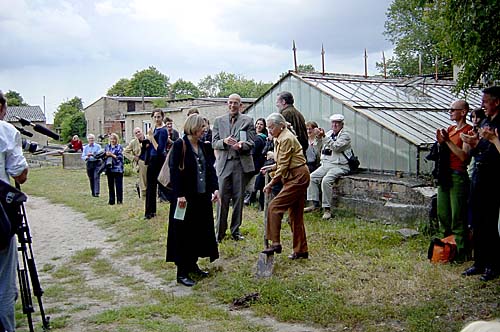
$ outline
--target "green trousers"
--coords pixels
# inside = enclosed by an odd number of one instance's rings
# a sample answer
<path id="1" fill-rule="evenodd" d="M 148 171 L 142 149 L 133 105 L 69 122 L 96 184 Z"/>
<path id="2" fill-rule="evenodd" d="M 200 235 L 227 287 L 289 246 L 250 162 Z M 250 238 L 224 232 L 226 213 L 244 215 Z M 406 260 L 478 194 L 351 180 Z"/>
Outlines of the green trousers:
<path id="1" fill-rule="evenodd" d="M 465 238 L 467 227 L 467 205 L 469 186 L 469 180 L 466 172 L 462 174 L 451 174 L 451 187 L 438 186 L 437 203 L 437 214 L 440 227 L 440 232 L 442 237 L 446 237 L 452 234 L 454 235 L 457 246 L 459 252 L 465 248 Z"/>

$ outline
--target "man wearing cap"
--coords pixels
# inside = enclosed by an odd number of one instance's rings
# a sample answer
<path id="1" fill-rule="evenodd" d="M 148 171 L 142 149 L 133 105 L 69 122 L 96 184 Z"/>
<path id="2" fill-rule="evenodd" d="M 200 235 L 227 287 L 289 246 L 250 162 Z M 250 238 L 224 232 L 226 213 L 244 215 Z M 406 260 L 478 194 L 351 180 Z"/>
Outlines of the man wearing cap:
<path id="1" fill-rule="evenodd" d="M 335 182 L 340 176 L 348 174 L 349 170 L 348 162 L 344 153 L 348 155 L 351 153 L 351 137 L 344 129 L 344 116 L 341 114 L 334 114 L 330 117 L 332 129 L 325 134 L 324 130 L 320 128 L 320 132 L 317 139 L 321 140 L 323 147 L 321 154 L 321 166 L 311 174 L 311 180 L 307 190 L 307 198 L 309 206 L 304 209 L 304 212 L 311 212 L 319 208 L 320 189 L 322 193 L 322 201 L 321 205 L 324 211 L 322 218 L 326 220 L 332 217 L 330 208 L 332 199 L 332 188 Z"/>

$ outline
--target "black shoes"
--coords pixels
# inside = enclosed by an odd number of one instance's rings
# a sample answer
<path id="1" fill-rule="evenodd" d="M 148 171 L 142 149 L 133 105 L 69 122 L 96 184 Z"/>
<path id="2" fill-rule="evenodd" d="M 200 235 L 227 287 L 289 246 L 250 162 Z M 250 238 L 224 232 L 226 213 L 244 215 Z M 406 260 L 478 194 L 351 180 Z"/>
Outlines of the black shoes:
<path id="1" fill-rule="evenodd" d="M 477 267 L 473 265 L 473 266 L 469 268 L 463 272 L 462 273 L 463 276 L 470 276 L 474 275 L 483 274 L 485 271 L 485 269 Z"/>
<path id="2" fill-rule="evenodd" d="M 269 256 L 269 255 L 273 255 L 275 253 L 280 253 L 282 252 L 282 248 L 281 244 L 276 244 L 278 245 L 272 245 L 262 251 L 262 253 L 263 253 Z"/>
<path id="3" fill-rule="evenodd" d="M 489 268 L 485 268 L 484 270 L 484 274 L 479 278 L 481 281 L 485 281 L 486 282 L 495 279 L 499 276 L 494 270 Z"/>
<path id="4" fill-rule="evenodd" d="M 154 213 L 149 213 L 151 214 L 146 214 L 144 217 L 144 219 L 148 220 L 153 218 L 157 215 Z"/>
<path id="5" fill-rule="evenodd" d="M 304 259 L 308 259 L 308 252 L 305 252 L 299 253 L 294 252 L 288 256 L 289 259 L 294 260 L 303 258 Z"/>
<path id="6" fill-rule="evenodd" d="M 198 268 L 199 269 L 197 269 L 191 272 L 196 276 L 197 276 L 201 278 L 205 278 L 209 276 L 209 272 L 205 271 L 202 270 Z"/>
<path id="7" fill-rule="evenodd" d="M 232 239 L 235 241 L 240 241 L 244 240 L 244 237 L 242 235 L 238 234 L 234 235 L 232 235 Z"/>
<path id="8" fill-rule="evenodd" d="M 194 286 L 196 283 L 196 282 L 188 277 L 184 276 L 178 276 L 177 279 L 177 283 L 179 283 L 185 286 L 190 287 Z"/>

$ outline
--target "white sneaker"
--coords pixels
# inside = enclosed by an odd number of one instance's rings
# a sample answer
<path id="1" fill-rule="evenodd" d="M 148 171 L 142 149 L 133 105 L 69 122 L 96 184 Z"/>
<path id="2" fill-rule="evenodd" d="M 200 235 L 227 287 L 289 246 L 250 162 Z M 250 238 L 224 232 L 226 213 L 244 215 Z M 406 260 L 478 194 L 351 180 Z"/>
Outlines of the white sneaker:
<path id="1" fill-rule="evenodd" d="M 332 218 L 332 215 L 330 211 L 325 211 L 322 217 L 323 220 L 327 220 Z"/>

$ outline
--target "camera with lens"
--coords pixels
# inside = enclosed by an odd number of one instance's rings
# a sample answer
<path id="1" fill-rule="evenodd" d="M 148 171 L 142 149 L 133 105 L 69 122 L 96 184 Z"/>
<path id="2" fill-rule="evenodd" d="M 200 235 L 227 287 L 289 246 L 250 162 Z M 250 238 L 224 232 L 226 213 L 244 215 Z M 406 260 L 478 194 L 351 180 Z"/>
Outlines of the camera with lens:
<path id="1" fill-rule="evenodd" d="M 331 156 L 332 154 L 332 150 L 328 148 L 324 148 L 326 149 L 323 149 L 322 154 L 327 156 Z"/>
<path id="2" fill-rule="evenodd" d="M 29 153 L 33 153 L 37 151 L 38 149 L 38 143 L 36 142 L 30 141 L 24 138 L 23 137 L 21 144 L 23 150 L 29 152 Z"/>
<path id="3" fill-rule="evenodd" d="M 110 156 L 106 156 L 106 152 L 105 150 L 101 150 L 95 154 L 94 157 L 97 160 L 102 160 L 105 168 L 111 168 L 113 164 L 113 158 Z"/>

